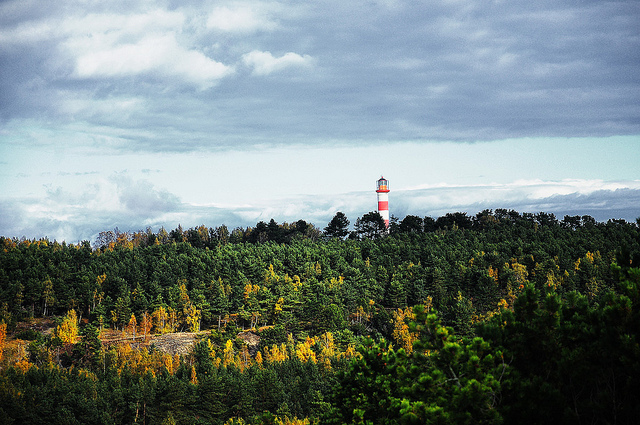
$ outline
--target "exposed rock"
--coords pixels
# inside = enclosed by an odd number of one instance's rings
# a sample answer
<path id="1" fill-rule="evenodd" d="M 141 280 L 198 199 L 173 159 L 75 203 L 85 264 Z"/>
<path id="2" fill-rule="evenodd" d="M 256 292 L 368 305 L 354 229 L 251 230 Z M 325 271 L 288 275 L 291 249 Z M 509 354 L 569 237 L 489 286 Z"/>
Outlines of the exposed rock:
<path id="1" fill-rule="evenodd" d="M 177 354 L 180 355 L 186 355 L 191 352 L 197 341 L 197 334 L 195 333 L 177 332 L 179 333 L 174 333 L 166 334 L 155 337 L 151 340 L 151 344 L 158 350 L 173 355 Z"/>
<path id="2" fill-rule="evenodd" d="M 248 350 L 251 356 L 255 356 L 258 350 L 260 341 L 260 337 L 251 331 L 243 331 L 238 334 L 237 337 L 243 340 L 247 345 Z"/>

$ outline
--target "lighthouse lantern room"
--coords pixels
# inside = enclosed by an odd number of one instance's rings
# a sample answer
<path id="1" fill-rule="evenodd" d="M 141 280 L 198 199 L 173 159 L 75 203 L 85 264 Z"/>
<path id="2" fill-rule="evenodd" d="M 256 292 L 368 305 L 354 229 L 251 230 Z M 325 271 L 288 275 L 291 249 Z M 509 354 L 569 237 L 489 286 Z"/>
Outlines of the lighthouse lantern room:
<path id="1" fill-rule="evenodd" d="M 389 212 L 388 203 L 389 183 L 383 176 L 377 182 L 377 186 L 378 212 L 384 220 L 387 229 L 389 225 Z"/>

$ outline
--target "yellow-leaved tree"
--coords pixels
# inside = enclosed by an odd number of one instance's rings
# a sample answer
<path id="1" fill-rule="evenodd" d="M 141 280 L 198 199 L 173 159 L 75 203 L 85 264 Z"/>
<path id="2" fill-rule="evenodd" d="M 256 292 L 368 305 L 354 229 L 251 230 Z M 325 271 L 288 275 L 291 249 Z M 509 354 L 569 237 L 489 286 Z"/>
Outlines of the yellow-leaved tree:
<path id="1" fill-rule="evenodd" d="M 153 321 L 151 315 L 146 311 L 142 314 L 142 319 L 140 324 L 140 328 L 144 335 L 145 341 L 147 340 L 147 336 L 150 332 L 152 327 Z"/>
<path id="2" fill-rule="evenodd" d="M 152 317 L 155 328 L 155 333 L 164 333 L 168 330 L 166 329 L 168 316 L 167 312 L 165 308 L 160 306 L 152 313 Z"/>
<path id="3" fill-rule="evenodd" d="M 226 367 L 230 365 L 236 365 L 236 360 L 235 351 L 233 345 L 233 343 L 230 339 L 226 341 L 224 350 L 223 351 L 223 366 Z"/>
<path id="4" fill-rule="evenodd" d="M 273 344 L 270 349 L 268 346 L 263 349 L 264 355 L 262 356 L 264 361 L 271 363 L 287 361 L 289 357 L 286 345 L 283 343 L 278 346 L 277 344 Z"/>
<path id="5" fill-rule="evenodd" d="M 398 308 L 393 314 L 394 329 L 392 334 L 396 342 L 409 354 L 413 351 L 413 343 L 417 340 L 419 336 L 417 332 L 410 332 L 408 322 L 415 319 L 415 315 L 411 307 L 407 307 L 403 310 Z"/>
<path id="6" fill-rule="evenodd" d="M 190 377 L 190 383 L 197 386 L 198 382 L 196 370 L 194 365 L 191 366 Z"/>
<path id="7" fill-rule="evenodd" d="M 63 344 L 74 344 L 78 336 L 78 322 L 77 315 L 74 309 L 70 309 L 61 324 L 56 327 L 54 331 L 54 335 L 60 339 Z"/>
<path id="8" fill-rule="evenodd" d="M 137 338 L 136 337 L 137 327 L 137 320 L 134 314 L 132 313 L 126 329 L 128 333 L 130 333 L 131 334 L 133 339 Z"/>
<path id="9" fill-rule="evenodd" d="M 6 335 L 6 324 L 3 320 L 0 324 L 0 361 L 2 360 L 4 347 Z"/>
<path id="10" fill-rule="evenodd" d="M 166 368 L 169 373 L 169 374 L 173 374 L 174 368 L 173 362 L 173 358 L 172 356 L 168 354 L 164 354 L 162 358 L 162 362 L 164 367 Z"/>
<path id="11" fill-rule="evenodd" d="M 263 358 L 261 353 L 262 352 L 258 351 L 255 356 L 255 363 L 260 367 L 262 367 L 263 362 Z"/>
<path id="12" fill-rule="evenodd" d="M 188 327 L 191 332 L 198 332 L 200 329 L 200 321 L 201 311 L 196 308 L 193 304 L 189 304 L 183 311 L 185 321 Z"/>
<path id="13" fill-rule="evenodd" d="M 305 341 L 297 344 L 295 353 L 298 358 L 302 363 L 310 362 L 317 363 L 316 355 L 312 348 L 316 341 L 312 338 L 307 337 Z"/>
<path id="14" fill-rule="evenodd" d="M 320 346 L 320 360 L 323 365 L 327 368 L 331 368 L 331 361 L 336 355 L 336 349 L 333 336 L 331 332 L 326 332 L 317 338 L 317 342 Z"/>
<path id="15" fill-rule="evenodd" d="M 168 307 L 167 312 L 167 316 L 168 332 L 175 332 L 176 328 L 178 324 L 177 320 L 177 314 L 176 310 L 170 307 Z"/>

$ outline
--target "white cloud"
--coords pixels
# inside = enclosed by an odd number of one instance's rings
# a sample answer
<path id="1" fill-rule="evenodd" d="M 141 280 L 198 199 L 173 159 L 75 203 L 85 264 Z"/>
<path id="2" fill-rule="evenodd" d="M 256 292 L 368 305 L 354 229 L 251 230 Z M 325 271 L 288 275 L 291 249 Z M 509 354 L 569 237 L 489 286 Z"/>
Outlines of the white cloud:
<path id="1" fill-rule="evenodd" d="M 139 230 L 144 228 L 150 223 L 162 223 L 161 219 L 185 212 L 185 207 L 177 196 L 143 179 L 134 179 L 124 174 L 114 174 L 107 178 L 98 178 L 86 183 L 76 190 L 67 185 L 67 187 L 48 185 L 45 196 L 16 198 L 9 200 L 0 200 L 0 212 L 11 214 L 4 219 L 0 218 L 0 234 L 7 236 L 47 237 L 63 241 L 74 242 L 82 240 L 90 240 L 101 231 L 119 227 L 123 230 Z M 184 213 L 182 218 L 188 218 Z"/>
<path id="2" fill-rule="evenodd" d="M 210 29 L 233 33 L 249 33 L 259 31 L 270 31 L 278 27 L 277 23 L 271 19 L 268 12 L 257 5 L 245 5 L 233 8 L 225 7 L 217 7 L 209 14 L 206 25 Z"/>
<path id="3" fill-rule="evenodd" d="M 61 31 L 71 36 L 78 37 L 84 36 L 88 39 L 121 39 L 132 35 L 137 36 L 145 34 L 176 30 L 182 28 L 186 22 L 186 18 L 183 13 L 176 11 L 168 11 L 160 9 L 155 9 L 142 13 L 118 14 L 95 13 L 84 16 L 71 16 L 63 21 Z"/>
<path id="4" fill-rule="evenodd" d="M 24 22 L 0 31 L 0 43 L 11 45 L 35 44 L 52 40 L 59 42 L 59 52 L 65 55 L 51 61 L 60 64 L 71 62 L 74 69 L 73 76 L 80 78 L 105 78 L 149 75 L 166 81 L 173 79 L 205 89 L 215 85 L 217 81 L 234 72 L 233 68 L 209 57 L 198 47 L 190 45 L 189 37 L 183 36 L 188 20 L 182 12 L 156 9 L 145 12 L 129 14 L 95 13 L 82 16 L 74 15 L 63 18 L 54 17 Z"/>
<path id="5" fill-rule="evenodd" d="M 186 18 L 181 12 L 171 12 L 160 9 L 156 9 L 143 13 L 120 14 L 106 13 L 95 13 L 72 15 L 62 18 L 55 16 L 38 19 L 27 20 L 12 26 L 8 26 L 0 30 L 0 41 L 4 44 L 29 44 L 41 42 L 52 39 L 64 40 L 70 47 L 84 50 L 97 47 L 101 44 L 110 45 L 132 36 L 140 36 L 150 32 L 160 32 L 180 29 L 184 26 Z"/>
<path id="6" fill-rule="evenodd" d="M 266 75 L 289 68 L 303 67 L 308 67 L 312 66 L 314 62 L 314 58 L 308 55 L 300 55 L 296 53 L 289 52 L 280 57 L 274 57 L 271 52 L 254 50 L 254 51 L 243 55 L 242 59 L 245 65 L 253 68 L 253 74 L 258 75 Z"/>
<path id="7" fill-rule="evenodd" d="M 156 34 L 145 37 L 133 43 L 116 44 L 99 49 L 88 49 L 77 57 L 75 73 L 80 78 L 128 76 L 149 73 L 164 77 L 180 77 L 185 81 L 199 86 L 203 88 L 209 88 L 222 78 L 233 72 L 232 68 L 209 58 L 199 51 L 186 49 L 178 43 L 173 33 L 167 34 Z"/>
<path id="8" fill-rule="evenodd" d="M 439 216 L 448 212 L 461 211 L 473 214 L 484 209 L 492 209 L 501 208 L 514 209 L 519 212 L 538 212 L 543 211 L 557 214 L 560 218 L 565 214 L 593 214 L 596 219 L 605 220 L 618 214 L 631 222 L 640 212 L 634 201 L 640 196 L 640 180 L 622 181 L 609 181 L 582 179 L 570 179 L 559 181 L 550 181 L 539 179 L 521 180 L 502 184 L 454 185 L 445 183 L 419 186 L 410 190 L 398 191 L 390 198 L 390 210 L 401 219 L 405 214 Z"/>
<path id="9" fill-rule="evenodd" d="M 149 217 L 158 214 L 176 210 L 180 204 L 178 197 L 171 193 L 163 189 L 156 189 L 152 183 L 146 180 L 136 180 L 123 176 L 116 176 L 110 179 L 116 186 L 117 199 L 119 200 L 121 210 L 127 213 L 144 217 Z"/>
<path id="10" fill-rule="evenodd" d="M 601 190 L 614 191 L 620 189 L 629 189 L 640 190 L 640 181 L 636 181 L 616 182 L 617 181 L 606 182 L 602 180 L 566 179 L 559 181 L 546 181 L 539 179 L 533 180 L 519 180 L 507 185 L 496 185 L 497 189 L 501 186 L 506 190 L 521 190 L 527 194 L 527 198 L 534 199 L 541 199 L 553 196 L 560 196 L 572 194 L 588 195 Z"/>

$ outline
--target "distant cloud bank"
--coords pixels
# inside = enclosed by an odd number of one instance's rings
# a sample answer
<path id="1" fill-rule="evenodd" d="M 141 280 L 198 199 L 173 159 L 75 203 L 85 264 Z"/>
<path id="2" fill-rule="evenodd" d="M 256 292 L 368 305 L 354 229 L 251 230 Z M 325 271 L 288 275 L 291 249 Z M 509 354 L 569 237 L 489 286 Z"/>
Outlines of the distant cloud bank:
<path id="1" fill-rule="evenodd" d="M 314 197 L 308 196 L 274 200 L 242 205 L 195 205 L 181 202 L 178 196 L 155 187 L 148 180 L 135 180 L 115 174 L 110 178 L 88 187 L 82 194 L 73 194 L 51 188 L 46 199 L 23 199 L 0 203 L 0 229 L 9 237 L 44 237 L 71 242 L 86 240 L 93 241 L 100 231 L 118 228 L 122 231 L 137 231 L 151 227 L 154 231 L 164 227 L 169 230 L 181 225 L 185 228 L 203 225 L 214 227 L 224 224 L 231 228 L 253 226 L 260 221 L 292 222 L 302 219 L 323 229 L 338 210 L 344 212 L 353 224 L 357 218 L 376 208 L 375 193 L 369 191 Z M 408 215 L 439 217 L 450 212 L 466 212 L 471 216 L 485 209 L 507 208 L 521 212 L 541 212 L 554 213 L 560 220 L 566 215 L 589 215 L 600 221 L 622 218 L 633 223 L 640 215 L 640 181 L 610 182 L 573 180 L 564 182 L 551 182 L 539 181 L 487 186 L 441 186 L 391 192 L 390 197 L 390 213 L 401 219 Z"/>

